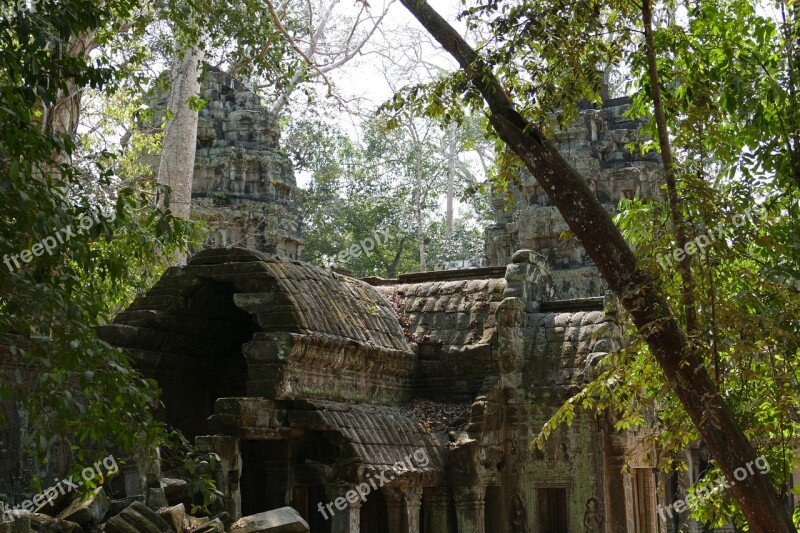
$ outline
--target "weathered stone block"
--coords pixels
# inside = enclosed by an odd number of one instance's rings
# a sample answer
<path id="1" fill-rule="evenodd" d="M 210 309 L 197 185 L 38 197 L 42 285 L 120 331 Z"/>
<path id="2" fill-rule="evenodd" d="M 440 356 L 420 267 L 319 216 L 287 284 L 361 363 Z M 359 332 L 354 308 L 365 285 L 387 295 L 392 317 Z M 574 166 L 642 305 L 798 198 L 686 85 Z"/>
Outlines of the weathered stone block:
<path id="1" fill-rule="evenodd" d="M 59 513 L 58 518 L 84 525 L 87 524 L 99 524 L 111 506 L 111 502 L 103 487 L 99 487 L 85 500 L 80 498 L 76 499 L 65 509 Z"/>
<path id="2" fill-rule="evenodd" d="M 242 518 L 231 526 L 230 533 L 307 533 L 310 531 L 308 523 L 292 507 L 284 507 L 278 509 Z"/>
<path id="3" fill-rule="evenodd" d="M 105 525 L 105 529 L 106 533 L 171 533 L 172 531 L 168 523 L 166 522 L 144 504 L 139 502 L 135 502 L 116 516 L 111 518 Z"/>
<path id="4" fill-rule="evenodd" d="M 83 533 L 81 526 L 73 522 L 53 518 L 44 514 L 25 512 L 11 522 L 0 523 L 0 533 Z"/>
<path id="5" fill-rule="evenodd" d="M 221 520 L 215 518 L 203 525 L 198 528 L 193 530 L 193 533 L 225 533 L 225 526 Z"/>
<path id="6" fill-rule="evenodd" d="M 189 488 L 188 482 L 182 479 L 166 478 L 161 479 L 161 485 L 168 502 L 172 503 L 180 501 L 188 496 Z"/>
<path id="7" fill-rule="evenodd" d="M 184 529 L 188 526 L 188 521 L 186 517 L 185 508 L 183 504 L 180 504 L 175 506 L 166 508 L 157 512 L 157 515 L 168 524 L 171 530 L 175 533 L 183 533 Z"/>

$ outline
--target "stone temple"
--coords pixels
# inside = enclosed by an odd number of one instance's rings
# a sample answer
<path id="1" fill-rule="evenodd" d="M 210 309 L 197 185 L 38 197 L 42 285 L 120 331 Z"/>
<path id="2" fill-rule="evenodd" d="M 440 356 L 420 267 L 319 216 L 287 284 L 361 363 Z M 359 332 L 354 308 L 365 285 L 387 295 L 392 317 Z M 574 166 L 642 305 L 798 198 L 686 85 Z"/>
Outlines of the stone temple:
<path id="1" fill-rule="evenodd" d="M 514 194 L 513 210 L 506 210 L 497 199 L 498 222 L 487 230 L 487 254 L 491 267 L 403 275 L 394 280 L 359 280 L 286 257 L 240 248 L 210 248 L 195 255 L 186 267 L 170 269 L 153 289 L 100 331 L 104 339 L 126 349 L 144 372 L 158 380 L 164 392 L 162 418 L 223 459 L 216 472 L 228 514 L 238 517 L 285 506 L 294 507 L 314 532 L 417 533 L 491 533 L 599 531 L 655 532 L 660 526 L 656 510 L 665 480 L 655 472 L 655 453 L 643 434 L 614 431 L 612 419 L 578 412 L 571 427 L 558 429 L 541 451 L 529 445 L 547 418 L 592 375 L 599 359 L 622 346 L 622 311 L 579 244 L 560 235 L 567 227 L 529 175 Z M 576 125 L 559 135 L 559 146 L 590 179 L 599 197 L 612 212 L 620 198 L 657 194 L 658 163 L 631 157 L 624 145 L 635 140 L 638 125 L 620 116 L 625 102 L 611 102 L 604 109 L 585 109 Z"/>
<path id="2" fill-rule="evenodd" d="M 643 533 L 676 531 L 687 515 L 659 516 L 658 505 L 667 505 L 678 486 L 656 469 L 656 454 L 645 432 L 617 431 L 612 418 L 576 410 L 572 426 L 557 429 L 541 450 L 530 444 L 548 418 L 593 375 L 601 358 L 623 346 L 624 313 L 577 242 L 562 235 L 566 226 L 534 181 L 525 175 L 509 210 L 496 198 L 498 222 L 486 230 L 488 267 L 402 275 L 397 279 L 358 279 L 296 260 L 302 241 L 287 159 L 278 152 L 276 124 L 245 88 L 222 75 L 214 75 L 206 116 L 200 118 L 194 197 L 199 209 L 220 217 L 207 249 L 196 253 L 185 267 L 170 268 L 153 288 L 99 331 L 102 338 L 126 350 L 144 374 L 155 378 L 164 392 L 157 415 L 221 460 L 213 472 L 230 520 L 288 506 L 302 518 L 284 529 L 250 528 L 245 531 L 310 531 L 314 533 Z M 640 195 L 657 197 L 661 169 L 653 159 L 632 157 L 624 145 L 635 140 L 639 125 L 621 116 L 627 102 L 616 100 L 599 109 L 583 109 L 577 122 L 558 136 L 559 147 L 586 176 L 610 212 L 620 199 Z M 143 500 L 153 508 L 173 502 L 164 482 L 128 483 L 111 497 Z M 0 459 L 0 475 L 9 471 L 22 454 L 19 448 Z M 271 222 L 262 227 L 256 221 L 262 215 Z"/>

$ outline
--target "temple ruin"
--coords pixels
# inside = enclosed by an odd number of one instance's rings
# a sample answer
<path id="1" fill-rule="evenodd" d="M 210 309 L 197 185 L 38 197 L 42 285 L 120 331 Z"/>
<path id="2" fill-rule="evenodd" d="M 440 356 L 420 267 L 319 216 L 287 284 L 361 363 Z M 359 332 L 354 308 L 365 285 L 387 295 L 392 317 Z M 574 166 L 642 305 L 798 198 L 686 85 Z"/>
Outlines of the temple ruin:
<path id="1" fill-rule="evenodd" d="M 643 532 L 672 531 L 657 515 L 657 506 L 670 501 L 671 481 L 656 469 L 656 454 L 645 431 L 616 431 L 612 418 L 576 410 L 571 426 L 558 428 L 540 451 L 530 441 L 558 408 L 593 376 L 602 357 L 623 347 L 625 314 L 578 242 L 568 237 L 563 220 L 531 177 L 524 174 L 510 210 L 502 197 L 496 199 L 497 223 L 486 230 L 487 267 L 401 275 L 398 279 L 358 279 L 296 260 L 302 247 L 301 224 L 294 200 L 295 185 L 288 159 L 279 151 L 277 124 L 244 85 L 214 71 L 204 86 L 209 99 L 199 121 L 193 205 L 210 222 L 209 248 L 195 254 L 185 267 L 170 268 L 156 285 L 98 332 L 103 339 L 126 350 L 143 374 L 155 378 L 163 390 L 161 418 L 222 459 L 214 473 L 227 515 L 233 520 L 277 508 L 293 507 L 313 533 L 490 533 Z M 622 116 L 627 102 L 613 99 L 603 107 L 583 109 L 577 122 L 558 134 L 559 147 L 585 176 L 612 213 L 620 199 L 637 195 L 657 197 L 661 168 L 651 157 L 634 157 L 625 145 L 635 141 L 640 125 Z M 148 487 L 126 482 L 126 498 L 149 501 Z M 9 472 L 22 455 L 20 450 L 0 460 L 0 472 Z M 157 485 L 162 494 L 153 501 L 172 503 Z"/>
<path id="2" fill-rule="evenodd" d="M 622 346 L 624 315 L 578 242 L 564 238 L 565 224 L 530 176 L 525 176 L 510 212 L 497 201 L 498 223 L 487 230 L 488 267 L 402 275 L 395 280 L 353 278 L 287 258 L 241 248 L 207 249 L 195 255 L 186 267 L 170 269 L 153 289 L 100 331 L 104 339 L 126 349 L 145 373 L 155 378 L 164 390 L 164 419 L 224 459 L 216 474 L 225 496 L 225 508 L 234 518 L 287 505 L 297 510 L 315 533 L 515 533 L 585 531 L 658 532 L 656 509 L 665 479 L 654 470 L 656 454 L 643 434 L 615 431 L 610 419 L 578 411 L 571 426 L 558 429 L 541 451 L 529 445 L 546 420 L 592 376 L 600 359 Z M 621 116 L 627 103 L 616 101 L 601 109 L 584 109 L 578 122 L 559 136 L 560 148 L 587 177 L 611 212 L 621 197 L 656 196 L 661 167 L 649 158 L 633 158 L 625 145 L 634 141 L 639 125 Z"/>

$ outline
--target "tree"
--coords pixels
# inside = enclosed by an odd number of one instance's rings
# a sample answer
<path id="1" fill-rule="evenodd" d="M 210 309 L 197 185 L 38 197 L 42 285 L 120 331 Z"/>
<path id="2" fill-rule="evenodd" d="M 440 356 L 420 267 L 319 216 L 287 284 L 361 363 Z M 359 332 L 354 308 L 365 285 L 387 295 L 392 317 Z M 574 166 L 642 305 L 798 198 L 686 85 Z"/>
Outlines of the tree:
<path id="1" fill-rule="evenodd" d="M 340 0 L 322 0 L 315 2 L 287 2 L 278 9 L 270 0 L 265 1 L 278 31 L 287 42 L 298 58 L 287 81 L 277 85 L 273 83 L 261 83 L 258 88 L 268 91 L 273 102 L 272 112 L 280 114 L 289 102 L 292 95 L 302 83 L 320 79 L 327 85 L 328 96 L 334 96 L 334 88 L 328 77 L 329 73 L 347 64 L 359 55 L 376 32 L 387 15 L 394 0 L 386 1 L 378 15 L 372 13 L 370 4 L 366 1 L 357 2 L 358 11 L 350 16 L 334 12 Z M 289 18 L 291 13 L 291 24 L 284 25 L 282 21 Z M 272 40 L 271 36 L 265 48 Z"/>
<path id="2" fill-rule="evenodd" d="M 374 119 L 363 124 L 360 141 L 351 139 L 336 127 L 317 120 L 299 121 L 290 124 L 286 141 L 298 169 L 311 172 L 312 180 L 304 197 L 303 212 L 307 223 L 304 259 L 319 264 L 336 264 L 350 269 L 360 276 L 375 275 L 395 277 L 400 273 L 421 270 L 420 241 L 431 264 L 453 258 L 450 254 L 457 250 L 475 254 L 475 231 L 484 219 L 474 215 L 470 206 L 463 206 L 471 222 L 457 221 L 454 242 L 446 242 L 443 224 L 436 223 L 441 217 L 439 200 L 446 187 L 447 161 L 439 152 L 439 141 L 446 133 L 418 119 L 413 130 L 400 127 L 387 131 L 384 119 Z M 364 252 L 361 242 L 366 242 L 370 250 Z M 347 253 L 355 245 L 358 254 Z M 457 165 L 456 170 L 462 171 L 467 165 Z M 456 184 L 461 189 L 465 182 L 458 180 Z"/>
<path id="3" fill-rule="evenodd" d="M 162 150 L 158 172 L 158 183 L 169 188 L 169 193 L 164 197 L 161 206 L 170 209 L 173 215 L 184 220 L 189 220 L 197 133 L 198 115 L 197 100 L 199 99 L 200 85 L 198 81 L 198 68 L 204 54 L 199 47 L 192 47 L 181 56 L 181 52 L 177 53 L 170 76 L 170 89 L 166 109 L 169 116 L 165 124 Z M 172 266 L 184 265 L 186 261 L 185 253 L 179 253 L 171 262 Z"/>
<path id="4" fill-rule="evenodd" d="M 0 332 L 3 356 L 18 362 L 21 371 L 0 381 L 1 396 L 14 398 L 36 423 L 30 452 L 40 457 L 54 438 L 71 442 L 76 464 L 92 464 L 100 443 L 127 451 L 140 442 L 156 442 L 164 436 L 161 426 L 153 421 L 149 408 L 157 399 L 157 386 L 136 373 L 123 353 L 98 340 L 94 327 L 109 320 L 110 310 L 121 300 L 129 300 L 136 289 L 148 285 L 160 272 L 152 267 L 164 251 L 171 251 L 187 236 L 187 227 L 153 207 L 153 197 L 123 188 L 106 198 L 96 192 L 113 182 L 114 154 L 106 152 L 84 153 L 79 166 L 72 159 L 79 151 L 80 136 L 77 131 L 81 93 L 88 87 L 112 91 L 118 84 L 121 68 L 108 59 L 98 60 L 85 52 L 105 40 L 118 21 L 131 19 L 137 4 L 123 0 L 99 3 L 82 0 L 36 2 L 36 10 L 21 9 L 0 18 L 0 201 L 4 215 L 0 223 L 0 246 L 5 263 L 0 276 Z M 25 380 L 33 372 L 37 380 Z"/>
<path id="5" fill-rule="evenodd" d="M 658 71 L 658 61 L 653 34 L 653 0 L 644 0 L 641 8 L 646 50 L 648 80 L 653 102 L 655 124 L 657 131 L 662 163 L 663 164 L 671 219 L 675 229 L 676 244 L 679 248 L 684 249 L 688 240 L 684 218 L 684 206 L 677 187 L 676 174 L 677 170 L 673 158 L 660 89 L 660 81 Z M 683 310 L 685 318 L 687 334 L 691 337 L 697 333 L 697 321 L 695 305 L 695 292 L 694 281 L 691 266 L 691 256 L 685 255 L 679 262 L 679 268 L 682 279 Z"/>
<path id="6" fill-rule="evenodd" d="M 416 144 L 406 130 L 387 131 L 378 120 L 363 125 L 363 144 L 350 139 L 340 131 L 330 132 L 331 143 L 323 158 L 305 159 L 312 167 L 313 179 L 306 197 L 304 211 L 308 221 L 305 257 L 315 262 L 329 262 L 350 268 L 360 275 L 380 275 L 395 278 L 398 272 L 419 269 L 420 259 L 411 249 L 412 237 L 420 234 L 416 220 L 426 221 L 428 214 L 434 207 L 436 188 L 432 186 L 437 177 L 441 177 L 441 163 L 433 157 L 434 147 L 428 144 Z M 310 132 L 320 132 L 319 126 L 305 122 L 293 126 L 289 138 L 289 146 L 309 146 L 301 139 Z M 377 242 L 371 250 L 349 254 L 348 250 L 369 239 Z M 301 162 L 305 160 L 295 149 L 295 160 Z M 421 177 L 429 182 L 427 188 L 417 180 Z M 417 156 L 417 151 L 424 151 L 425 155 Z M 430 171 L 423 177 L 422 171 Z"/>
<path id="7" fill-rule="evenodd" d="M 734 469 L 756 460 L 756 454 L 705 369 L 702 360 L 691 350 L 683 330 L 650 274 L 642 269 L 621 234 L 579 174 L 568 164 L 537 127 L 522 116 L 486 62 L 425 2 L 418 0 L 402 0 L 403 4 L 458 62 L 471 83 L 488 105 L 490 122 L 497 133 L 519 157 L 542 186 L 569 226 L 584 246 L 610 286 L 618 295 L 682 403 L 727 479 L 752 530 L 757 531 L 795 531 L 793 526 L 770 481 L 764 476 L 756 475 L 736 481 Z"/>

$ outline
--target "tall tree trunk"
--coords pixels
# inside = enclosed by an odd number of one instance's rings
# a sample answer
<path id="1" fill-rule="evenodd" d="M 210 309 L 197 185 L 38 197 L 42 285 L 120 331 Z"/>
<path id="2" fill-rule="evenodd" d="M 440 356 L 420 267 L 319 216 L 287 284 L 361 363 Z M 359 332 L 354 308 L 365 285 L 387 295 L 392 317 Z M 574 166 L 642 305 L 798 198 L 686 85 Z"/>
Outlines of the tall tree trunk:
<path id="1" fill-rule="evenodd" d="M 681 198 L 677 190 L 675 164 L 673 159 L 661 94 L 656 53 L 653 37 L 652 18 L 652 0 L 643 0 L 642 10 L 648 68 L 648 74 L 654 107 L 654 112 L 662 161 L 664 168 L 670 214 L 675 230 L 677 246 L 684 251 L 688 240 Z M 687 253 L 678 261 L 682 284 L 682 296 L 687 332 L 690 338 L 697 334 L 697 322 L 695 298 L 695 284 L 691 267 L 691 255 Z"/>
<path id="2" fill-rule="evenodd" d="M 195 47 L 182 56 L 176 56 L 171 75 L 171 86 L 168 98 L 167 110 L 172 114 L 165 126 L 163 145 L 158 174 L 158 184 L 170 186 L 171 192 L 168 201 L 162 201 L 161 206 L 169 208 L 175 217 L 188 220 L 190 215 L 192 184 L 196 145 L 198 114 L 189 104 L 190 99 L 198 97 L 200 89 L 198 78 L 198 67 L 203 55 L 202 51 Z M 176 266 L 185 264 L 186 259 L 185 254 L 179 252 L 172 264 Z"/>
<path id="3" fill-rule="evenodd" d="M 448 161 L 447 176 L 446 211 L 446 220 L 445 237 L 449 252 L 453 240 L 454 196 L 455 166 L 457 158 L 457 133 L 455 124 L 451 124 L 447 131 L 448 139 Z"/>
<path id="4" fill-rule="evenodd" d="M 490 122 L 498 134 L 519 157 L 543 188 L 598 267 L 611 289 L 617 293 L 639 331 L 647 341 L 651 351 L 728 481 L 752 531 L 768 533 L 791 532 L 795 529 L 769 478 L 758 473 L 737 481 L 733 471 L 754 464 L 757 456 L 711 379 L 702 362 L 689 348 L 686 336 L 664 297 L 656 289 L 658 283 L 636 265 L 636 259 L 620 232 L 581 176 L 535 126 L 521 115 L 489 67 L 447 22 L 423 0 L 400 0 L 403 4 L 456 60 L 490 107 Z"/>
<path id="5" fill-rule="evenodd" d="M 423 199 L 422 184 L 423 177 L 422 176 L 421 143 L 417 142 L 417 148 L 415 156 L 415 174 L 414 197 L 415 220 L 417 227 L 417 236 L 418 248 L 420 259 L 420 272 L 427 271 L 427 261 L 425 243 L 424 239 L 425 235 L 425 231 L 423 227 L 422 206 Z"/>
<path id="6" fill-rule="evenodd" d="M 40 109 L 41 113 L 40 123 L 43 133 L 50 135 L 58 135 L 72 138 L 76 135 L 79 124 L 83 87 L 79 86 L 74 79 L 70 78 L 65 81 L 66 90 L 59 90 L 58 97 L 52 105 L 46 106 L 42 101 Z M 94 39 L 96 35 L 96 30 L 92 30 L 79 35 L 72 35 L 64 55 L 83 60 L 96 46 Z M 63 164 L 72 165 L 72 157 L 70 153 L 64 150 L 59 150 L 47 167 L 47 173 L 59 181 L 63 178 L 60 173 L 59 165 Z"/>
<path id="7" fill-rule="evenodd" d="M 82 88 L 77 85 L 74 79 L 70 78 L 66 81 L 67 91 L 59 93 L 59 99 L 51 106 L 45 108 L 43 116 L 44 132 L 51 134 L 57 134 L 72 135 L 76 133 L 80 117 Z M 96 47 L 94 40 L 97 31 L 93 30 L 82 34 L 78 36 L 74 35 L 70 37 L 68 49 L 65 54 L 71 57 L 83 59 Z"/>

